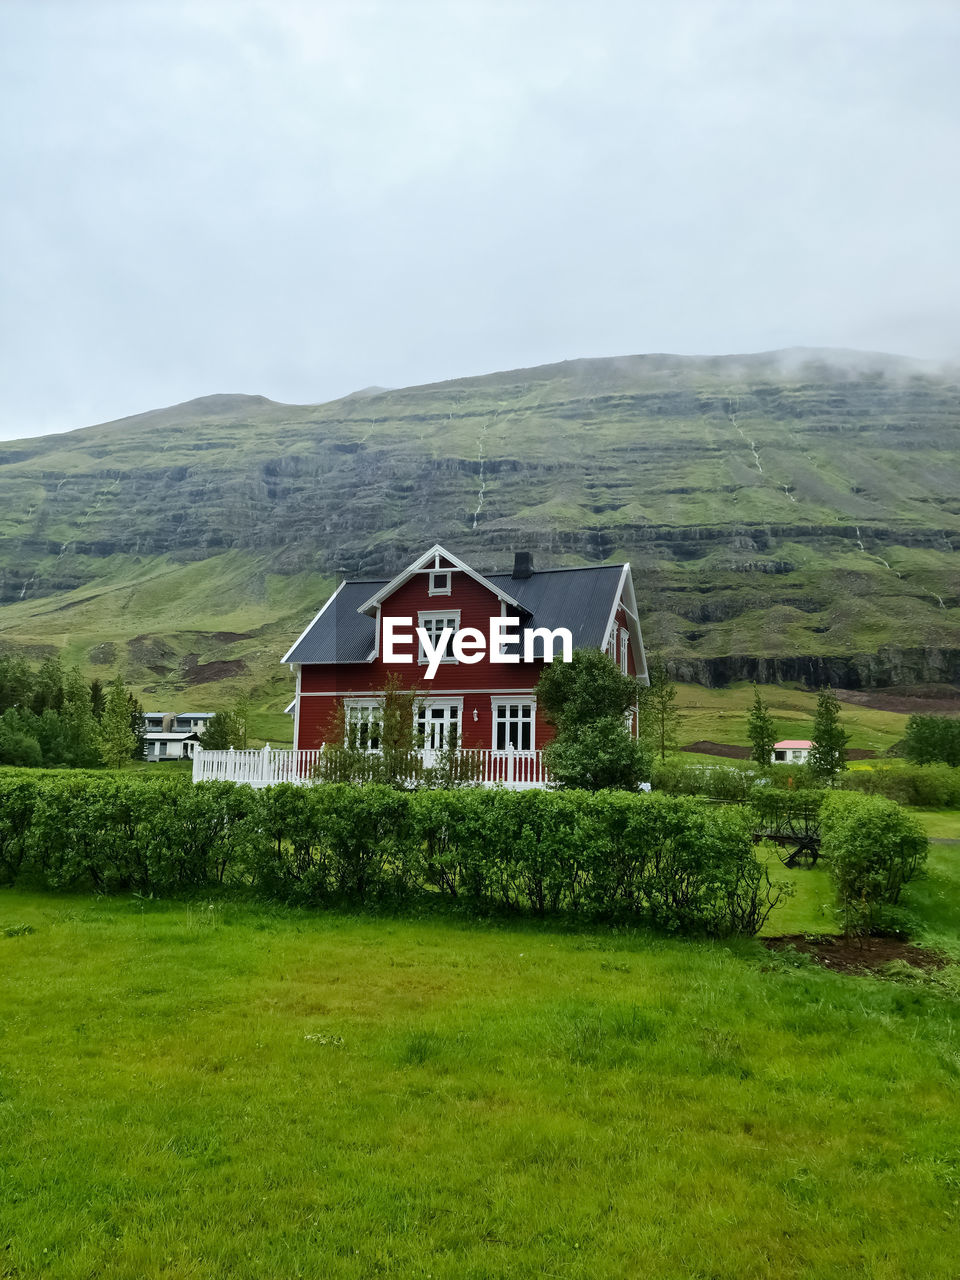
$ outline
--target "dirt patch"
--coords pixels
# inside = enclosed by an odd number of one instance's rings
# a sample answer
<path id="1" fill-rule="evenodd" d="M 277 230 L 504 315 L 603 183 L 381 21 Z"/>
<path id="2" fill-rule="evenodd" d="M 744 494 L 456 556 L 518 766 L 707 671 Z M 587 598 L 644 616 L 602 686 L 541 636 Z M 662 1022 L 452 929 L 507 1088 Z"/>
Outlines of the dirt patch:
<path id="1" fill-rule="evenodd" d="M 708 740 L 701 740 L 680 748 L 682 751 L 702 754 L 713 755 L 733 759 L 749 759 L 751 754 L 750 748 L 746 747 L 718 743 Z"/>
<path id="2" fill-rule="evenodd" d="M 960 715 L 960 688 L 946 684 L 892 686 L 886 689 L 854 690 L 836 690 L 837 697 L 842 701 L 872 709 L 907 714 L 937 714 Z"/>
<path id="3" fill-rule="evenodd" d="M 249 671 L 246 663 L 239 659 L 231 660 L 217 660 L 206 663 L 200 663 L 195 655 L 187 655 L 182 662 L 183 679 L 189 684 L 193 685 L 223 680 L 243 675 Z"/>
<path id="4" fill-rule="evenodd" d="M 127 641 L 127 651 L 131 661 L 147 667 L 171 669 L 168 664 L 176 657 L 174 650 L 166 641 L 159 637 L 142 634 Z"/>
<path id="5" fill-rule="evenodd" d="M 834 935 L 809 936 L 799 934 L 762 938 L 761 942 L 771 951 L 780 951 L 790 948 L 809 956 L 822 966 L 840 972 L 877 974 L 893 961 L 902 961 L 917 969 L 929 971 L 943 969 L 950 960 L 937 951 L 919 947 L 903 939 L 892 937 L 872 937 L 859 940 L 850 940 Z"/>

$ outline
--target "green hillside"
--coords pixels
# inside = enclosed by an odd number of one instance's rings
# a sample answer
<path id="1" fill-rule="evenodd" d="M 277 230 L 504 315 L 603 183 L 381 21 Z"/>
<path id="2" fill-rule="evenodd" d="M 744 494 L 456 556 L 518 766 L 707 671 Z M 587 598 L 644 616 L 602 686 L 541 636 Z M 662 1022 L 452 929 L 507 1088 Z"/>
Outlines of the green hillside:
<path id="1" fill-rule="evenodd" d="M 665 649 L 678 676 L 714 685 L 745 678 L 835 682 L 846 686 L 956 680 L 960 674 L 960 404 L 957 375 L 897 357 L 802 350 L 714 359 L 657 355 L 577 361 L 391 391 L 372 389 L 319 407 L 282 405 L 257 396 L 220 395 L 63 435 L 0 444 L 0 643 L 38 657 L 57 646 L 92 669 L 121 670 L 156 703 L 200 684 L 209 705 L 243 682 L 281 696 L 288 685 L 276 662 L 342 573 L 376 575 L 394 570 L 437 540 L 483 569 L 508 568 L 515 547 L 530 548 L 541 566 L 630 558 L 648 641 Z"/>

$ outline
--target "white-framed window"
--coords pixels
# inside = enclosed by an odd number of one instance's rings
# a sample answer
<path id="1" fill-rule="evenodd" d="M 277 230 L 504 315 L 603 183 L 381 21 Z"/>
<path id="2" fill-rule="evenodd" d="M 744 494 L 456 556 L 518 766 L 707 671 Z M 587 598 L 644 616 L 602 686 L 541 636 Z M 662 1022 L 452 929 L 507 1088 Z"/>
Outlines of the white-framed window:
<path id="1" fill-rule="evenodd" d="M 416 715 L 417 736 L 420 746 L 430 750 L 441 750 L 459 745 L 460 739 L 462 715 L 462 700 L 446 700 L 432 699 L 418 705 Z"/>
<path id="2" fill-rule="evenodd" d="M 444 629 L 448 628 L 455 634 L 460 628 L 460 611 L 451 611 L 446 613 L 420 612 L 418 616 L 418 624 L 427 634 L 432 645 L 436 646 Z M 452 636 L 442 662 L 456 662 L 451 651 Z M 428 659 L 422 644 L 420 644 L 418 661 L 422 665 L 427 665 Z"/>
<path id="3" fill-rule="evenodd" d="M 493 749 L 500 751 L 512 748 L 519 751 L 535 751 L 536 699 L 527 699 L 493 698 L 492 703 L 493 731 Z"/>
<path id="4" fill-rule="evenodd" d="M 628 674 L 629 637 L 628 631 L 624 628 L 620 628 L 620 667 L 623 674 Z"/>
<path id="5" fill-rule="evenodd" d="M 379 701 L 367 701 L 352 700 L 344 702 L 345 716 L 345 745 L 365 751 L 376 752 L 380 750 L 382 726 L 382 709 Z"/>
<path id="6" fill-rule="evenodd" d="M 794 761 L 802 761 L 803 757 L 803 753 L 801 750 L 793 749 L 791 752 L 791 759 Z"/>
<path id="7" fill-rule="evenodd" d="M 611 628 L 605 651 L 613 662 L 617 662 L 617 626 L 615 622 Z"/>
<path id="8" fill-rule="evenodd" d="M 450 595 L 452 587 L 452 575 L 450 570 L 442 569 L 444 570 L 432 570 L 429 575 L 429 587 L 428 594 L 432 596 L 437 595 Z"/>

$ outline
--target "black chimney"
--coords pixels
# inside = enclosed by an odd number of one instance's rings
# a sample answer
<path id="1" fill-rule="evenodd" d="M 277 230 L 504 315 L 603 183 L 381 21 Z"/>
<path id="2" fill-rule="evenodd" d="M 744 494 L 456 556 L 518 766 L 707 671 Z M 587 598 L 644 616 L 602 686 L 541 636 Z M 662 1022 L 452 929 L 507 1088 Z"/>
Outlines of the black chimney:
<path id="1" fill-rule="evenodd" d="M 512 576 L 515 579 L 526 579 L 533 576 L 534 570 L 532 553 L 528 551 L 516 551 L 514 565 Z"/>

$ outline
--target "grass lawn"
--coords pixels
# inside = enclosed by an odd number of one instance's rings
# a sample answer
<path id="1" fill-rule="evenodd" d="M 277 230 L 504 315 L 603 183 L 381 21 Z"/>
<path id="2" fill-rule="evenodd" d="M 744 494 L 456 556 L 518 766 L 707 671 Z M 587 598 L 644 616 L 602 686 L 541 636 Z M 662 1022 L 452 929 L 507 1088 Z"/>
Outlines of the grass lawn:
<path id="1" fill-rule="evenodd" d="M 929 810 L 916 809 L 911 810 L 921 821 L 930 839 L 953 839 L 960 840 L 960 810 Z"/>
<path id="2" fill-rule="evenodd" d="M 231 903 L 171 903 L 7 892 L 0 903 L 0 1275 L 85 1278 L 368 1277 L 655 1277 L 660 1279 L 957 1277 L 960 1229 L 960 999 L 947 982 L 900 983 L 837 974 L 769 954 L 757 943 L 701 943 L 613 931 L 568 932 L 531 925 L 361 918 Z M 913 902 L 935 930 L 956 935 L 960 881 L 940 867 Z M 797 872 L 805 886 L 772 931 L 790 933 L 823 893 L 823 872 Z"/>

